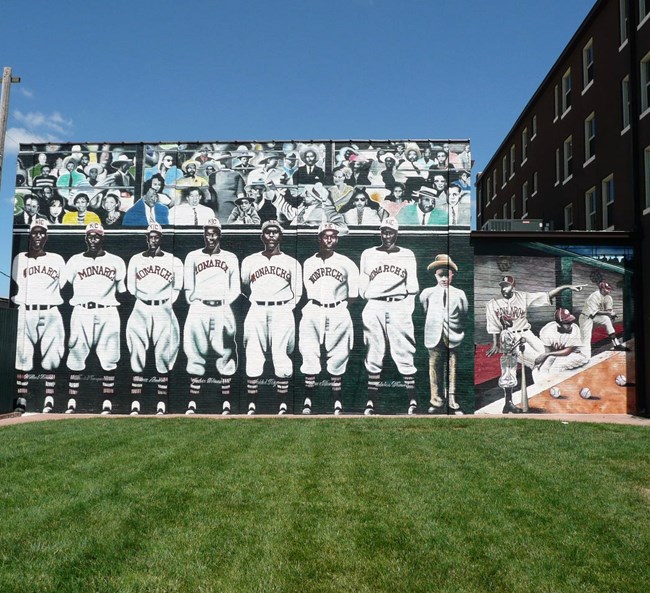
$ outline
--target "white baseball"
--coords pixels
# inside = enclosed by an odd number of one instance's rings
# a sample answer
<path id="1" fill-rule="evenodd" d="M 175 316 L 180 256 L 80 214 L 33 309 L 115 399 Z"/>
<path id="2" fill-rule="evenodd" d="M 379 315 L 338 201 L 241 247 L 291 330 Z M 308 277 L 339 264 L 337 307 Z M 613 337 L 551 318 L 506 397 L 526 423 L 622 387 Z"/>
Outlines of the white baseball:
<path id="1" fill-rule="evenodd" d="M 561 391 L 559 387 L 552 387 L 550 390 L 550 396 L 556 399 L 560 397 L 561 395 Z"/>
<path id="2" fill-rule="evenodd" d="M 592 396 L 590 389 L 587 387 L 583 387 L 580 391 L 580 395 L 583 399 L 587 399 L 591 398 L 591 394 Z"/>
<path id="3" fill-rule="evenodd" d="M 616 384 L 620 386 L 622 386 L 626 385 L 627 381 L 627 379 L 625 375 L 619 374 L 615 379 Z"/>

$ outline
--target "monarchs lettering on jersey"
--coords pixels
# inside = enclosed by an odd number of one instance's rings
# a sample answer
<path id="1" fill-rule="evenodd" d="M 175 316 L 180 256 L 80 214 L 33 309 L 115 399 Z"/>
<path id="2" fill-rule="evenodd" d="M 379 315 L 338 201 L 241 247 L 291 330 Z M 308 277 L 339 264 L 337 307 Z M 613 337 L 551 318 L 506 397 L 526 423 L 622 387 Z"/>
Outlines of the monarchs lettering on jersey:
<path id="1" fill-rule="evenodd" d="M 103 276 L 111 280 L 115 280 L 116 274 L 115 268 L 98 265 L 89 266 L 78 272 L 78 277 L 81 279 L 85 279 L 92 276 Z"/>
<path id="2" fill-rule="evenodd" d="M 31 276 L 37 274 L 43 274 L 48 276 L 55 280 L 59 279 L 59 271 L 49 266 L 41 265 L 34 265 L 24 269 L 23 272 L 23 277 Z"/>
<path id="3" fill-rule="evenodd" d="M 289 271 L 277 266 L 265 266 L 256 270 L 251 273 L 250 278 L 251 283 L 264 276 L 269 275 L 275 275 L 290 282 L 291 278 L 291 273 Z"/>
<path id="4" fill-rule="evenodd" d="M 340 270 L 334 269 L 330 267 L 321 267 L 314 271 L 314 273 L 310 276 L 308 280 L 313 283 L 314 283 L 321 278 L 326 277 L 331 277 L 335 278 L 339 282 L 344 282 L 345 278 L 343 274 Z"/>
<path id="5" fill-rule="evenodd" d="M 512 306 L 507 307 L 501 307 L 497 308 L 495 312 L 499 320 L 504 318 L 508 318 L 512 320 L 526 318 L 527 314 L 526 309 L 520 307 Z"/>
<path id="6" fill-rule="evenodd" d="M 222 260 L 218 259 L 214 260 L 210 259 L 201 262 L 197 264 L 194 271 L 198 274 L 207 269 L 214 268 L 219 268 L 226 272 L 229 270 L 228 266 L 226 262 Z"/>
<path id="7" fill-rule="evenodd" d="M 371 281 L 378 275 L 382 273 L 389 273 L 397 275 L 398 277 L 405 278 L 407 274 L 406 270 L 398 266 L 394 265 L 380 265 L 372 270 L 369 275 L 369 280 Z"/>
<path id="8" fill-rule="evenodd" d="M 171 282 L 173 279 L 173 273 L 169 270 L 163 267 L 156 265 L 150 265 L 137 271 L 135 276 L 137 280 L 141 280 L 146 277 L 152 274 L 157 275 L 161 277 L 165 280 Z"/>

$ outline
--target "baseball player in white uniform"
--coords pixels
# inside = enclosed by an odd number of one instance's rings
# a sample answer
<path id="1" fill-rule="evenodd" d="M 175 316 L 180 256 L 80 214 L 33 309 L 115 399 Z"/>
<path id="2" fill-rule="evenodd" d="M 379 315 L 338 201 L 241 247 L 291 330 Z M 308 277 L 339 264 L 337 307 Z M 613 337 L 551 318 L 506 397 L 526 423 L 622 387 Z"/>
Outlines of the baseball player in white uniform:
<path id="1" fill-rule="evenodd" d="M 18 335 L 16 357 L 18 409 L 24 412 L 29 392 L 28 372 L 32 370 L 35 346 L 40 342 L 41 358 L 41 367 L 46 371 L 45 396 L 43 412 L 51 412 L 54 405 L 55 371 L 59 366 L 64 353 L 65 333 L 62 319 L 58 307 L 63 301 L 59 291 L 65 285 L 65 263 L 61 255 L 44 252 L 48 236 L 48 222 L 42 218 L 35 218 L 30 226 L 28 252 L 17 254 L 13 261 L 11 276 L 17 286 L 17 292 L 12 299 L 18 307 Z"/>
<path id="2" fill-rule="evenodd" d="M 339 228 L 331 223 L 322 223 L 319 228 L 319 251 L 303 263 L 303 278 L 306 295 L 309 300 L 302 310 L 302 316 L 299 327 L 299 347 L 303 360 L 301 371 L 305 376 L 305 399 L 303 407 L 303 414 L 310 414 L 316 378 L 321 370 L 321 347 L 325 348 L 327 359 L 327 370 L 330 376 L 332 400 L 334 404 L 334 414 L 339 415 L 342 411 L 342 388 L 341 377 L 345 373 L 354 338 L 352 322 L 348 308 L 348 300 L 358 297 L 359 270 L 355 263 L 347 257 L 335 252 L 339 237 Z"/>
<path id="3" fill-rule="evenodd" d="M 417 407 L 414 358 L 415 350 L 414 328 L 412 319 L 415 297 L 419 290 L 416 259 L 412 251 L 396 245 L 399 227 L 397 220 L 389 217 L 380 223 L 381 246 L 367 249 L 361 254 L 359 294 L 368 301 L 362 313 L 364 328 L 364 342 L 367 348 L 365 364 L 368 374 L 368 399 L 364 414 L 371 415 L 375 413 L 375 406 L 387 343 L 392 358 L 404 380 L 409 401 L 408 411 L 414 414 Z"/>
<path id="4" fill-rule="evenodd" d="M 135 415 L 140 412 L 140 399 L 142 395 L 143 376 L 149 347 L 153 343 L 156 369 L 159 376 L 154 379 L 157 386 L 157 412 L 165 411 L 168 392 L 168 372 L 173 369 L 178 353 L 180 341 L 179 323 L 172 307 L 178 296 L 183 284 L 183 265 L 180 259 L 161 249 L 163 230 L 159 223 L 151 223 L 146 230 L 147 250 L 131 257 L 127 271 L 127 289 L 136 299 L 126 326 L 126 338 L 133 375 L 131 389 L 132 398 L 131 413 Z"/>
<path id="5" fill-rule="evenodd" d="M 241 269 L 242 285 L 248 292 L 251 305 L 244 324 L 244 343 L 246 354 L 247 389 L 250 401 L 247 414 L 254 414 L 259 378 L 263 372 L 266 352 L 270 350 L 276 379 L 276 391 L 280 403 L 279 414 L 285 414 L 287 410 L 288 381 L 293 372 L 292 354 L 295 346 L 295 323 L 293 311 L 302 294 L 302 268 L 297 260 L 281 252 L 282 228 L 277 220 L 269 220 L 263 223 L 261 238 L 265 248 L 262 252 L 250 255 L 243 260 Z"/>
<path id="6" fill-rule="evenodd" d="M 540 339 L 544 345 L 546 351 L 537 357 L 533 375 L 536 383 L 542 377 L 547 376 L 581 367 L 588 363 L 589 359 L 582 351 L 582 342 L 580 329 L 575 323 L 575 318 L 567 308 L 558 308 L 555 313 L 554 321 L 548 323 L 540 331 Z"/>
<path id="7" fill-rule="evenodd" d="M 69 347 L 67 366 L 71 371 L 69 386 L 69 398 L 67 413 L 75 412 L 80 379 L 80 371 L 85 370 L 87 357 L 93 347 L 105 374 L 103 380 L 104 399 L 102 413 L 110 413 L 112 408 L 111 398 L 114 392 L 115 377 L 114 371 L 120 358 L 120 319 L 117 309 L 119 303 L 116 298 L 116 291 L 122 293 L 126 291 L 125 279 L 126 273 L 126 266 L 122 258 L 104 251 L 104 229 L 100 223 L 90 223 L 85 230 L 87 248 L 85 252 L 72 256 L 66 265 L 66 279 L 72 286 L 74 292 L 69 304 L 74 307 L 71 317 Z"/>
<path id="8" fill-rule="evenodd" d="M 486 318 L 487 332 L 493 336 L 493 344 L 486 354 L 489 358 L 500 351 L 499 341 L 501 332 L 504 328 L 502 318 L 508 318 L 512 324 L 508 329 L 517 339 L 523 337 L 525 341 L 525 347 L 523 353 L 523 361 L 527 367 L 532 369 L 538 356 L 545 352 L 544 343 L 531 331 L 531 326 L 527 318 L 527 311 L 529 307 L 551 305 L 551 300 L 564 290 L 581 291 L 584 285 L 563 285 L 546 292 L 538 292 L 532 293 L 515 290 L 516 281 L 513 276 L 508 275 L 502 277 L 499 283 L 501 291 L 501 296 L 490 300 L 486 306 Z"/>
<path id="9" fill-rule="evenodd" d="M 436 285 L 423 290 L 418 297 L 425 311 L 424 341 L 429 353 L 430 402 L 429 413 L 436 413 L 445 403 L 445 388 L 441 380 L 448 372 L 447 391 L 447 407 L 456 413 L 460 413 L 460 406 L 456 400 L 456 383 L 458 355 L 458 349 L 465 336 L 465 328 L 468 311 L 468 301 L 464 291 L 451 285 L 458 268 L 454 261 L 446 254 L 439 254 L 427 268 L 435 273 Z"/>
<path id="10" fill-rule="evenodd" d="M 617 317 L 613 309 L 613 300 L 610 293 L 614 289 L 607 281 L 601 281 L 598 285 L 598 289 L 588 296 L 583 306 L 579 319 L 579 323 L 583 344 L 582 352 L 589 358 L 591 357 L 591 343 L 593 327 L 596 324 L 604 326 L 612 342 L 614 350 L 621 351 L 629 351 L 630 349 L 620 343 L 616 335 L 613 320 Z"/>
<path id="11" fill-rule="evenodd" d="M 238 354 L 235 340 L 236 324 L 231 306 L 241 294 L 239 262 L 235 254 L 221 249 L 221 224 L 218 218 L 212 217 L 204 227 L 204 248 L 193 251 L 188 254 L 185 261 L 185 295 L 190 306 L 184 329 L 183 345 L 187 360 L 187 372 L 191 377 L 188 413 L 196 412 L 196 401 L 200 393 L 201 379 L 205 374 L 206 358 L 211 349 L 216 355 L 216 369 L 221 377 L 221 390 L 223 399 L 222 412 L 225 416 L 231 412 L 230 399 L 231 380 L 238 367 Z"/>

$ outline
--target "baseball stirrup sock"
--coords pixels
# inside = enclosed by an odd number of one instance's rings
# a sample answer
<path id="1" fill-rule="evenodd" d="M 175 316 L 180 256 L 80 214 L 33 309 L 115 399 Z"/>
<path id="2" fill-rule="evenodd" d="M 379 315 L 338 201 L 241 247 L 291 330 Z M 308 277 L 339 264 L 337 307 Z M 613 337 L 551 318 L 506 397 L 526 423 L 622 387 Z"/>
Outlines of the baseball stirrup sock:
<path id="1" fill-rule="evenodd" d="M 231 382 L 232 378 L 230 377 L 222 377 L 221 382 L 221 389 L 222 397 L 227 401 L 230 397 Z"/>
<path id="2" fill-rule="evenodd" d="M 258 378 L 247 378 L 247 392 L 250 398 L 253 399 L 257 397 L 258 393 Z"/>
<path id="3" fill-rule="evenodd" d="M 27 373 L 17 373 L 16 378 L 17 391 L 17 395 L 23 397 L 27 395 L 28 391 L 28 377 Z"/>
<path id="4" fill-rule="evenodd" d="M 190 390 L 190 398 L 194 398 L 198 397 L 200 392 L 201 386 L 200 378 L 195 376 L 191 377 L 190 387 L 189 392 Z"/>
<path id="5" fill-rule="evenodd" d="M 368 379 L 368 395 L 369 399 L 376 396 L 379 390 L 380 374 L 369 374 Z"/>
<path id="6" fill-rule="evenodd" d="M 68 391 L 70 396 L 72 397 L 77 396 L 80 382 L 80 374 L 71 374 L 69 381 L 69 387 Z"/>
<path id="7" fill-rule="evenodd" d="M 134 376 L 132 380 L 131 387 L 131 395 L 138 396 L 142 394 L 142 387 L 144 380 L 144 378 L 140 376 Z"/>
<path id="8" fill-rule="evenodd" d="M 114 394 L 115 379 L 115 375 L 104 375 L 102 384 L 103 386 L 103 392 L 106 396 L 110 396 Z"/>
<path id="9" fill-rule="evenodd" d="M 54 396 L 55 388 L 55 373 L 50 373 L 45 376 L 45 392 L 46 396 Z"/>
<path id="10" fill-rule="evenodd" d="M 404 381 L 407 392 L 411 397 L 415 394 L 415 377 L 412 375 L 406 375 L 403 377 Z"/>
<path id="11" fill-rule="evenodd" d="M 288 379 L 276 379 L 276 391 L 279 398 L 283 401 L 285 400 L 288 393 L 288 383 L 289 383 Z"/>
<path id="12" fill-rule="evenodd" d="M 162 400 L 167 398 L 168 390 L 168 376 L 161 376 L 160 381 L 157 385 L 157 393 L 158 399 Z"/>

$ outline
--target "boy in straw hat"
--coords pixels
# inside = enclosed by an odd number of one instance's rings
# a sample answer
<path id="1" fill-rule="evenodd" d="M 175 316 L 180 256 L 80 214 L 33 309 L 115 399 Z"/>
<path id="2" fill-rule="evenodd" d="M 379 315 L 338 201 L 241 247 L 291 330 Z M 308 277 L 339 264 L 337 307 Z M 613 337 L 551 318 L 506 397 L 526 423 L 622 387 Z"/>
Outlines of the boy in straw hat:
<path id="1" fill-rule="evenodd" d="M 464 338 L 468 309 L 468 301 L 464 291 L 451 285 L 454 275 L 459 268 L 447 254 L 439 254 L 426 268 L 434 272 L 436 285 L 422 291 L 419 298 L 426 314 L 424 333 L 424 341 L 429 353 L 429 371 L 431 395 L 429 413 L 436 413 L 445 405 L 445 389 L 444 385 L 445 369 L 448 360 L 447 404 L 449 409 L 460 414 L 460 406 L 456 400 L 457 348 Z"/>

